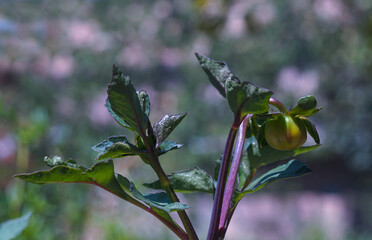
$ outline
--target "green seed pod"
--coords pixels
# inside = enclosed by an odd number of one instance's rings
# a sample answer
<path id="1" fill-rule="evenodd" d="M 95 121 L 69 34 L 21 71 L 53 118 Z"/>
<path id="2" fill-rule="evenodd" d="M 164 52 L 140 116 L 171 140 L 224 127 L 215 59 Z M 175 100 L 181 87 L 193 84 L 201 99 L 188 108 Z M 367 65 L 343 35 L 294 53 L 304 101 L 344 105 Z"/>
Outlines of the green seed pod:
<path id="1" fill-rule="evenodd" d="M 265 125 L 265 138 L 268 144 L 273 148 L 277 150 L 293 150 L 301 146 L 305 143 L 307 138 L 307 134 L 306 129 L 303 122 L 291 116 L 283 115 L 278 116 L 267 121 Z"/>

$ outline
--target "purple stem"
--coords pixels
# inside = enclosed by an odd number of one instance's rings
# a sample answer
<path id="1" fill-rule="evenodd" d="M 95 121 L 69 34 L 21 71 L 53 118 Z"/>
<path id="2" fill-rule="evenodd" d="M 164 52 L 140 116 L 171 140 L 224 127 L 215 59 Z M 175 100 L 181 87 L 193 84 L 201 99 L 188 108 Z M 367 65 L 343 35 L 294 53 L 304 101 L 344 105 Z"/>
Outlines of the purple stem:
<path id="1" fill-rule="evenodd" d="M 232 150 L 238 127 L 239 127 L 240 121 L 236 118 L 233 125 L 230 130 L 227 140 L 222 160 L 218 177 L 217 189 L 216 189 L 212 212 L 211 221 L 207 238 L 207 240 L 216 240 L 218 235 L 218 228 L 221 211 L 221 207 L 222 203 L 226 180 Z"/>
<path id="2" fill-rule="evenodd" d="M 223 198 L 223 200 L 219 225 L 219 229 L 221 229 L 225 227 L 226 217 L 231 208 L 231 200 L 235 184 L 238 171 L 243 150 L 246 130 L 249 119 L 254 115 L 250 114 L 243 119 L 238 131 L 237 140 L 237 141 L 232 162 L 230 167 L 230 171 L 228 177 Z"/>

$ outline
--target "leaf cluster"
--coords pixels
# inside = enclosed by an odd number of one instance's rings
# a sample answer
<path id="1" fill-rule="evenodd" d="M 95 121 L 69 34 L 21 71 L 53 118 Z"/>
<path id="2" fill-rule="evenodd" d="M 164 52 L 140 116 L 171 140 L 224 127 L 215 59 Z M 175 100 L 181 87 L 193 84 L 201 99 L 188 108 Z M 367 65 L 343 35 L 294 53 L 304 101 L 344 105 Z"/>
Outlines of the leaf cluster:
<path id="1" fill-rule="evenodd" d="M 148 211 L 169 224 L 177 228 L 178 226 L 169 215 L 169 212 L 178 211 L 182 211 L 188 208 L 188 206 L 177 201 L 171 200 L 169 194 L 165 193 L 163 187 L 159 187 L 163 191 L 158 191 L 154 193 L 144 194 L 139 191 L 132 181 L 121 175 L 114 172 L 114 162 L 110 159 L 123 158 L 129 156 L 139 156 L 145 163 L 151 165 L 157 172 L 162 171 L 159 167 L 158 157 L 172 150 L 181 148 L 183 144 L 177 144 L 175 141 L 167 140 L 168 137 L 181 121 L 185 118 L 186 114 L 166 115 L 152 126 L 149 119 L 150 109 L 150 99 L 148 95 L 145 91 L 137 91 L 133 85 L 130 79 L 121 72 L 118 68 L 114 65 L 112 79 L 107 90 L 108 96 L 105 105 L 108 111 L 117 123 L 133 132 L 135 141 L 134 143 L 130 142 L 126 136 L 122 135 L 111 136 L 91 148 L 98 153 L 96 160 L 104 160 L 88 168 L 82 166 L 71 159 L 64 161 L 60 156 L 49 157 L 45 157 L 44 162 L 52 169 L 44 171 L 39 171 L 32 173 L 19 174 L 15 176 L 21 179 L 37 184 L 62 183 L 82 183 L 95 185 L 131 203 Z"/>
<path id="2" fill-rule="evenodd" d="M 129 77 L 125 75 L 114 65 L 112 79 L 107 90 L 108 95 L 105 106 L 117 123 L 133 132 L 134 136 L 134 142 L 130 142 L 126 136 L 122 135 L 111 136 L 91 148 L 98 153 L 96 160 L 103 160 L 88 168 L 82 166 L 70 159 L 66 161 L 57 156 L 44 158 L 44 162 L 52 169 L 44 171 L 15 175 L 19 178 L 37 184 L 62 183 L 83 183 L 95 185 L 153 214 L 177 232 L 180 229 L 169 214 L 174 211 L 183 212 L 188 206 L 179 202 L 173 191 L 185 193 L 201 192 L 215 194 L 217 182 L 217 176 L 212 177 L 205 171 L 197 167 L 187 170 L 183 170 L 166 175 L 160 166 L 159 157 L 169 151 L 178 149 L 183 146 L 167 138 L 185 117 L 186 113 L 180 114 L 166 115 L 158 122 L 151 124 L 149 117 L 151 111 L 150 106 L 150 99 L 146 91 L 137 91 L 133 85 Z M 307 96 L 300 99 L 297 104 L 288 114 L 301 120 L 309 133 L 314 139 L 317 145 L 298 148 L 290 151 L 279 151 L 272 148 L 266 143 L 264 135 L 264 125 L 267 120 L 277 116 L 278 112 L 272 112 L 269 106 L 273 92 L 247 81 L 240 81 L 229 69 L 226 63 L 213 60 L 197 53 L 196 56 L 201 66 L 207 75 L 211 83 L 226 100 L 234 116 L 232 130 L 237 131 L 243 119 L 249 116 L 249 121 L 243 135 L 244 146 L 239 165 L 238 174 L 231 203 L 231 215 L 240 200 L 247 194 L 255 192 L 270 183 L 282 179 L 300 176 L 311 172 L 310 168 L 303 163 L 292 158 L 298 155 L 317 149 L 320 145 L 320 140 L 314 124 L 307 119 L 319 111 L 315 97 Z M 151 183 L 144 183 L 145 187 L 156 190 L 156 193 L 141 193 L 132 181 L 121 175 L 114 172 L 114 163 L 112 159 L 123 158 L 128 156 L 137 156 L 152 167 L 159 179 Z M 261 167 L 272 163 L 288 159 L 292 159 L 286 163 L 273 168 L 260 176 L 255 176 L 256 170 Z M 181 216 L 188 235 L 187 220 L 182 212 Z M 219 172 L 221 167 L 218 163 L 215 172 Z M 178 234 L 182 235 L 182 228 Z"/>
<path id="3" fill-rule="evenodd" d="M 279 151 L 272 148 L 266 143 L 264 136 L 264 125 L 267 120 L 278 114 L 275 112 L 269 112 L 269 100 L 273 93 L 268 90 L 255 85 L 247 81 L 241 82 L 229 69 L 226 63 L 213 60 L 198 53 L 196 55 L 201 66 L 207 75 L 211 83 L 223 97 L 226 97 L 231 110 L 236 117 L 240 119 L 248 114 L 254 114 L 250 120 L 247 128 L 244 152 L 239 169 L 235 198 L 233 201 L 235 204 L 246 194 L 257 191 L 268 184 L 280 179 L 300 176 L 312 172 L 305 164 L 295 160 L 288 161 L 287 163 L 272 169 L 258 177 L 253 182 L 252 179 L 254 174 L 258 168 L 269 164 L 283 160 L 290 159 L 301 154 L 317 149 L 320 145 L 319 136 L 314 125 L 306 118 L 318 112 L 322 108 L 316 108 L 316 99 L 312 96 L 307 96 L 299 99 L 297 106 L 289 112 L 289 114 L 300 118 L 305 124 L 307 130 L 318 145 L 302 147 L 291 151 Z M 215 174 L 213 185 L 211 181 L 212 177 L 204 171 L 200 169 L 192 169 L 173 173 L 168 177 L 177 192 L 203 192 L 214 193 L 215 189 L 214 187 L 217 182 L 217 175 Z M 152 183 L 145 184 L 145 186 L 155 189 L 160 189 L 160 184 L 158 180 Z M 220 164 L 217 164 L 215 173 L 219 171 Z"/>

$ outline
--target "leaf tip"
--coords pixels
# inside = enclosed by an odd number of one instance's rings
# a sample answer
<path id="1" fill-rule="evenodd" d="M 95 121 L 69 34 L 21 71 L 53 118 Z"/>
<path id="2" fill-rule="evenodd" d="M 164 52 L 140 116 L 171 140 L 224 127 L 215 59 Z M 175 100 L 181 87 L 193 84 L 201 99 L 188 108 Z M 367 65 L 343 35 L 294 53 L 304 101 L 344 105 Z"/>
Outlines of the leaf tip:
<path id="1" fill-rule="evenodd" d="M 195 55 L 199 62 L 199 64 L 203 66 L 208 59 L 210 60 L 209 58 L 197 52 L 195 52 Z"/>
<path id="2" fill-rule="evenodd" d="M 183 112 L 185 113 L 181 113 L 180 115 L 182 119 L 186 117 L 188 114 L 188 112 Z"/>
<path id="3" fill-rule="evenodd" d="M 19 176 L 23 174 L 16 174 L 11 177 L 13 178 L 22 178 Z"/>

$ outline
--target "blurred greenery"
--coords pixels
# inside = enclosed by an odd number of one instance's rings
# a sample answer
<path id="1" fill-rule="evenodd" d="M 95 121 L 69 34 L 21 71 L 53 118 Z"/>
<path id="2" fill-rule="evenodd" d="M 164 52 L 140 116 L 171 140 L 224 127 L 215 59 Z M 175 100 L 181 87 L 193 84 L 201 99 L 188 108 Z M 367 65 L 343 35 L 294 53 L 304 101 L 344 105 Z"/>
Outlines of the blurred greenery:
<path id="1" fill-rule="evenodd" d="M 274 91 L 274 96 L 291 107 L 301 95 L 313 94 L 324 109 L 313 117 L 319 131 L 323 147 L 315 153 L 305 156 L 310 165 L 324 174 L 318 177 L 324 181 L 305 180 L 301 187 L 321 192 L 337 192 L 345 197 L 352 195 L 350 236 L 371 236 L 372 212 L 369 175 L 372 169 L 372 101 L 370 95 L 372 89 L 372 2 L 368 0 L 299 0 L 227 1 L 219 0 L 169 1 L 163 0 L 134 2 L 128 1 L 83 0 L 54 2 L 45 0 L 23 1 L 0 1 L 0 207 L 0 222 L 17 217 L 31 209 L 33 213 L 30 224 L 20 239 L 83 239 L 89 220 L 87 216 L 94 198 L 93 188 L 76 185 L 35 186 L 10 178 L 14 174 L 44 168 L 42 159 L 46 155 L 59 155 L 66 159 L 72 157 L 86 166 L 94 162 L 95 154 L 90 147 L 114 134 L 128 134 L 108 114 L 104 107 L 106 87 L 111 77 L 112 64 L 117 64 L 123 72 L 130 76 L 136 88 L 146 90 L 150 95 L 152 111 L 150 117 L 153 122 L 160 120 L 164 114 L 189 113 L 171 137 L 184 145 L 183 149 L 168 154 L 163 160 L 167 172 L 199 166 L 212 172 L 214 161 L 222 152 L 226 135 L 233 117 L 219 93 L 211 86 L 194 56 L 195 51 L 227 62 L 232 71 L 243 80 L 251 81 Z M 118 162 L 118 169 L 131 177 L 152 181 L 156 178 L 134 159 Z M 108 223 L 101 230 L 108 240 L 122 234 L 133 240 L 132 233 L 122 233 L 114 223 Z M 314 239 L 325 239 L 315 226 L 305 231 L 314 232 Z M 320 170 L 331 167 L 335 170 L 330 174 Z M 347 183 L 341 179 L 352 179 L 351 183 Z"/>

